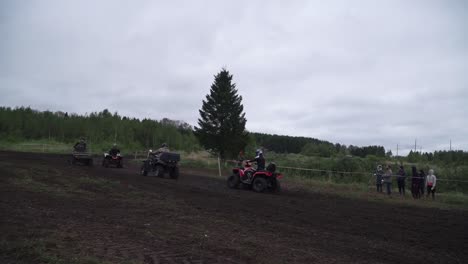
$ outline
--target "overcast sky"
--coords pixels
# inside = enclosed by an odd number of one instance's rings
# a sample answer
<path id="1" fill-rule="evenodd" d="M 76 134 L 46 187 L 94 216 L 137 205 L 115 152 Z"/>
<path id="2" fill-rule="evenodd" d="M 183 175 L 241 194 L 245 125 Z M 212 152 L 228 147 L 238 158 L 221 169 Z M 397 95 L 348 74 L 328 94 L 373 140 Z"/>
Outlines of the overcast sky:
<path id="1" fill-rule="evenodd" d="M 29 106 L 35 109 L 87 113 L 105 108 L 130 117 L 160 119 L 165 117 L 185 121 L 195 126 L 202 101 L 208 92 L 214 75 L 224 66 L 232 73 L 245 107 L 248 131 L 312 137 L 350 145 L 382 145 L 395 153 L 397 143 L 402 148 L 410 148 L 416 137 L 423 151 L 449 148 L 450 138 L 454 149 L 468 149 L 468 2 L 444 0 L 434 1 L 345 1 L 61 1 L 16 1 L 2 0 L 0 4 L 0 106 Z"/>

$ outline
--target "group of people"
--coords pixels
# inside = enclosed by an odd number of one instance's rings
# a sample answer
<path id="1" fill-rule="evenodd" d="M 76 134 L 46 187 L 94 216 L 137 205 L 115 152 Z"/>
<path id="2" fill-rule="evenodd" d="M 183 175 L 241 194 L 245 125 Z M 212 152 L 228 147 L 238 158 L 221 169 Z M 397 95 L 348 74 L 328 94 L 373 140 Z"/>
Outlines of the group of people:
<path id="1" fill-rule="evenodd" d="M 411 187 L 411 192 L 414 199 L 418 199 L 424 196 L 425 191 L 426 193 L 426 197 L 432 196 L 432 199 L 435 199 L 435 195 L 436 189 L 437 178 L 434 173 L 434 169 L 429 170 L 427 176 L 422 169 L 418 171 L 415 166 L 412 166 Z M 376 184 L 377 192 L 383 192 L 383 186 L 385 186 L 387 194 L 391 196 L 392 188 L 393 177 L 397 177 L 397 183 L 400 196 L 401 195 L 405 195 L 405 191 L 407 176 L 403 166 L 400 166 L 398 171 L 396 175 L 394 175 L 390 166 L 391 165 L 387 165 L 384 172 L 382 165 L 378 165 L 375 173 L 376 179 Z"/>

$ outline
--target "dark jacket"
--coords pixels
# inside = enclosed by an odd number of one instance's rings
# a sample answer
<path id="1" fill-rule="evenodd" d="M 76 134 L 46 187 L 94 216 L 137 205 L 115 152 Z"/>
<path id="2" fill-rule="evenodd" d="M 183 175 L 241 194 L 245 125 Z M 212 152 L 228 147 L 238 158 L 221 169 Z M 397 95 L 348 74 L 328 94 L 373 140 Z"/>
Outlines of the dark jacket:
<path id="1" fill-rule="evenodd" d="M 397 181 L 400 183 L 404 183 L 406 179 L 406 174 L 403 168 L 400 168 L 398 172 L 398 177 Z"/>
<path id="2" fill-rule="evenodd" d="M 260 155 L 255 158 L 255 159 L 249 161 L 252 162 L 256 162 L 257 166 L 257 170 L 265 170 L 265 160 L 263 156 L 264 155 Z"/>
<path id="3" fill-rule="evenodd" d="M 419 185 L 420 181 L 419 177 L 419 173 L 417 171 L 416 167 L 413 166 L 412 169 L 412 184 L 415 185 Z"/>
<path id="4" fill-rule="evenodd" d="M 384 171 L 382 170 L 376 170 L 375 174 L 374 174 L 376 177 L 376 184 L 382 184 L 383 177 Z"/>
<path id="5" fill-rule="evenodd" d="M 419 175 L 419 185 L 421 186 L 425 186 L 425 182 L 426 176 L 423 170 L 420 170 Z"/>
<path id="6" fill-rule="evenodd" d="M 116 154 L 120 153 L 120 150 L 118 148 L 114 147 L 110 149 L 109 154 L 113 156 L 118 155 Z"/>

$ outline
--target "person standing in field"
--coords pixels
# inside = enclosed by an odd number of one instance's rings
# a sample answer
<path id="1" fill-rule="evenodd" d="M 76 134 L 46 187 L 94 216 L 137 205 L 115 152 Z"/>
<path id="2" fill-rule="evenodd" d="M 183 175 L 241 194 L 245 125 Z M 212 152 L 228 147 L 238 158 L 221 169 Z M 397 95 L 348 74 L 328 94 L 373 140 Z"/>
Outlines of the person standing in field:
<path id="1" fill-rule="evenodd" d="M 436 185 L 437 179 L 434 173 L 433 169 L 430 169 L 426 178 L 427 192 L 427 196 L 425 197 L 429 197 L 430 194 L 432 194 L 432 198 L 434 201 L 435 197 Z"/>
<path id="2" fill-rule="evenodd" d="M 392 171 L 389 165 L 387 165 L 386 170 L 386 171 L 383 176 L 383 181 L 386 187 L 387 194 L 390 196 L 391 195 L 392 183 Z"/>
<path id="3" fill-rule="evenodd" d="M 414 199 L 419 199 L 420 197 L 420 189 L 419 182 L 420 184 L 419 174 L 417 171 L 416 166 L 412 166 L 412 176 L 411 183 L 412 181 L 411 189 L 412 195 Z"/>
<path id="4" fill-rule="evenodd" d="M 381 193 L 382 191 L 383 176 L 384 172 L 383 171 L 382 165 L 378 165 L 375 174 L 374 172 L 374 176 L 376 176 L 376 182 L 377 192 Z"/>
<path id="5" fill-rule="evenodd" d="M 399 168 L 397 182 L 400 196 L 403 195 L 405 195 L 405 188 L 406 174 L 404 170 L 404 166 L 403 168 L 402 164 Z"/>
<path id="6" fill-rule="evenodd" d="M 421 169 L 419 172 L 419 187 L 420 197 L 423 197 L 424 195 L 425 190 L 424 190 L 426 187 L 425 183 L 426 181 L 426 177 L 425 172 Z"/>

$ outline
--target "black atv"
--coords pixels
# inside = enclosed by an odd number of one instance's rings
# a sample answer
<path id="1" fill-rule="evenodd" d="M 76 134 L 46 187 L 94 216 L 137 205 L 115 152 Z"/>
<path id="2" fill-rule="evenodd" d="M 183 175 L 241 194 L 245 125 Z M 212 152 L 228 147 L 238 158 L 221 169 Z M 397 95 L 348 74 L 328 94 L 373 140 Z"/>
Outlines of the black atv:
<path id="1" fill-rule="evenodd" d="M 176 153 L 168 152 L 161 152 L 163 153 L 153 154 L 149 155 L 148 159 L 144 160 L 140 170 L 140 174 L 144 176 L 152 175 L 163 178 L 164 174 L 168 173 L 171 179 L 177 179 L 179 176 L 179 168 L 178 163 L 180 160 L 180 154 Z"/>
<path id="2" fill-rule="evenodd" d="M 79 145 L 77 146 L 75 146 L 72 152 L 72 155 L 70 163 L 74 165 L 77 164 L 85 165 L 89 166 L 93 166 L 93 159 L 91 155 L 88 151 L 84 145 L 84 147 Z"/>

